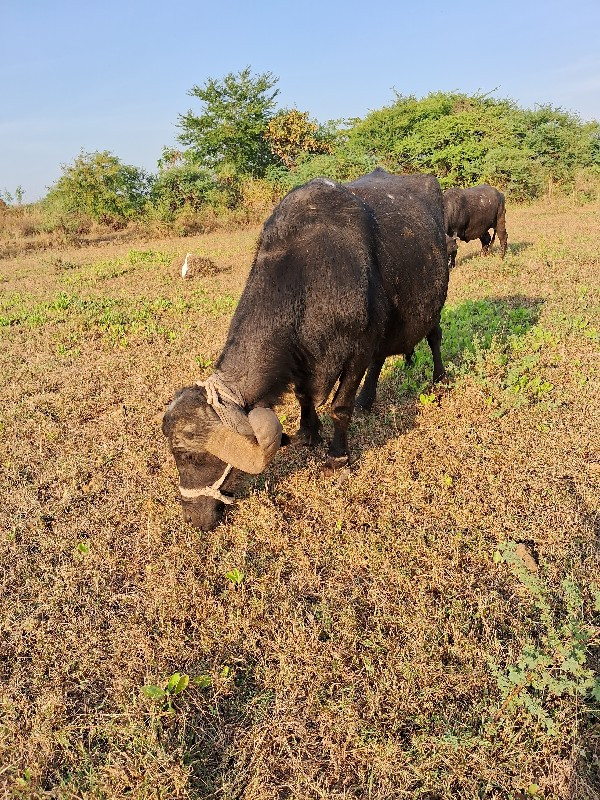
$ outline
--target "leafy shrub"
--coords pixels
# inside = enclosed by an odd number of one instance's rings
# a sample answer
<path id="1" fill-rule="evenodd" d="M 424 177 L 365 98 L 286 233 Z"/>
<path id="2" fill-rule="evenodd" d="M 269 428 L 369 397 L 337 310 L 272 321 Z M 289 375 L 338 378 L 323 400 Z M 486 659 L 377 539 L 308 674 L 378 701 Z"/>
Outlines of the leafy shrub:
<path id="1" fill-rule="evenodd" d="M 579 169 L 575 172 L 573 182 L 573 193 L 576 198 L 583 202 L 597 200 L 600 196 L 600 166 L 596 166 Z"/>
<path id="2" fill-rule="evenodd" d="M 214 197 L 216 189 L 216 182 L 214 178 L 207 170 L 189 163 L 184 163 L 170 168 L 161 170 L 153 184 L 151 196 L 151 202 L 159 217 L 166 220 L 172 220 L 176 212 L 182 209 L 197 211 Z"/>
<path id="3" fill-rule="evenodd" d="M 142 213 L 150 193 L 152 178 L 144 170 L 122 164 L 118 158 L 107 151 L 90 153 L 81 153 L 72 165 L 63 167 L 63 175 L 50 191 L 46 199 L 46 205 L 49 221 L 64 225 L 70 229 L 81 226 L 87 219 L 121 228 L 128 220 Z"/>
<path id="4" fill-rule="evenodd" d="M 484 160 L 482 173 L 485 181 L 495 186 L 501 187 L 513 200 L 521 201 L 530 199 L 540 196 L 544 191 L 547 185 L 547 175 L 543 167 L 534 157 L 533 153 L 526 149 L 521 150 L 512 146 L 502 146 L 488 150 Z"/>
<path id="5" fill-rule="evenodd" d="M 241 183 L 241 203 L 247 215 L 249 221 L 258 221 L 265 218 L 271 211 L 276 202 L 280 199 L 281 193 L 278 189 L 277 185 L 265 179 L 248 178 Z"/>
<path id="6" fill-rule="evenodd" d="M 575 115 L 547 106 L 532 110 L 523 110 L 510 100 L 498 100 L 485 96 L 438 92 L 421 99 L 399 96 L 393 105 L 371 113 L 363 120 L 358 120 L 347 134 L 349 146 L 371 156 L 394 172 L 427 172 L 437 175 L 443 187 L 471 185 L 488 180 L 518 200 L 535 198 L 554 184 L 571 189 L 578 169 L 600 167 L 600 124 L 583 122 Z"/>
<path id="7" fill-rule="evenodd" d="M 532 605 L 539 619 L 539 630 L 536 641 L 530 641 L 523 649 L 517 661 L 503 669 L 493 664 L 490 665 L 501 693 L 502 703 L 493 716 L 494 723 L 517 708 L 522 708 L 533 722 L 543 725 L 550 734 L 558 734 L 558 728 L 552 700 L 566 696 L 577 696 L 582 700 L 600 701 L 600 682 L 592 656 L 592 646 L 595 629 L 583 616 L 583 602 L 582 591 L 569 575 L 561 583 L 562 597 L 557 598 L 555 593 L 538 578 L 525 563 L 522 545 L 509 541 L 502 542 L 494 555 L 495 563 L 506 563 L 530 594 Z M 600 593 L 591 587 L 596 611 L 600 608 Z M 532 560 L 525 550 L 525 559 Z"/>
<path id="8" fill-rule="evenodd" d="M 294 171 L 272 169 L 268 171 L 267 177 L 277 185 L 282 193 L 294 187 L 305 183 L 313 178 L 323 176 L 341 182 L 350 181 L 374 169 L 377 163 L 373 157 L 344 145 L 330 154 L 304 156 L 300 161 Z"/>

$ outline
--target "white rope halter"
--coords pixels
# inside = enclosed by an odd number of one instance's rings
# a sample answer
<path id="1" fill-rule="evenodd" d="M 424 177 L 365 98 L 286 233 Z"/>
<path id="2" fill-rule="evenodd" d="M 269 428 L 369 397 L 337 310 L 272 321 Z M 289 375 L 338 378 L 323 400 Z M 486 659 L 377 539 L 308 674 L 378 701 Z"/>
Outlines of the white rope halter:
<path id="1" fill-rule="evenodd" d="M 195 382 L 197 386 L 205 389 L 208 405 L 212 406 L 221 421 L 223 425 L 237 432 L 237 419 L 239 419 L 239 412 L 244 409 L 244 399 L 241 393 L 235 388 L 231 388 L 224 383 L 218 372 L 214 372 L 206 381 L 200 382 Z"/>
<path id="2" fill-rule="evenodd" d="M 236 427 L 235 421 L 237 417 L 230 410 L 231 405 L 243 410 L 244 404 L 243 395 L 236 389 L 232 389 L 224 384 L 219 374 L 215 372 L 205 381 L 196 383 L 196 385 L 205 389 L 207 398 L 207 403 L 213 407 L 223 425 L 235 431 Z M 228 505 L 234 504 L 234 499 L 223 494 L 220 488 L 232 470 L 232 464 L 227 464 L 223 473 L 219 479 L 209 486 L 194 489 L 178 486 L 182 499 L 192 500 L 202 496 L 207 496 Z"/>
<path id="3" fill-rule="evenodd" d="M 232 465 L 228 464 L 225 469 L 221 477 L 211 485 L 206 487 L 193 489 L 185 488 L 180 485 L 179 490 L 183 499 L 191 500 L 201 496 L 207 496 L 229 505 L 234 503 L 234 499 L 223 494 L 220 490 L 220 488 L 232 469 Z"/>

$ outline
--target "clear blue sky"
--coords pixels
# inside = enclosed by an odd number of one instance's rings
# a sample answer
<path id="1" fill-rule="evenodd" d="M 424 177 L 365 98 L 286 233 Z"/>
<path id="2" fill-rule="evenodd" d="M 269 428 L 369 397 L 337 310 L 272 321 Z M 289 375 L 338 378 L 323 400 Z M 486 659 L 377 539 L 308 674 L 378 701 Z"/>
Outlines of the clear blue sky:
<path id="1" fill-rule="evenodd" d="M 154 171 L 163 146 L 176 144 L 178 115 L 191 108 L 199 113 L 202 104 L 186 94 L 192 86 L 250 66 L 254 74 L 270 71 L 279 79 L 279 106 L 296 107 L 320 121 L 360 116 L 394 101 L 394 91 L 421 96 L 435 90 L 496 91 L 496 97 L 510 97 L 525 107 L 548 103 L 579 113 L 583 119 L 600 119 L 600 0 L 499 0 L 492 2 L 465 0 L 360 0 L 277 0 L 146 1 L 0 0 L 0 39 L 2 59 L 0 86 L 0 191 L 24 187 L 26 203 L 40 198 L 61 175 L 61 164 L 71 164 L 80 151 L 109 150 L 126 163 Z"/>

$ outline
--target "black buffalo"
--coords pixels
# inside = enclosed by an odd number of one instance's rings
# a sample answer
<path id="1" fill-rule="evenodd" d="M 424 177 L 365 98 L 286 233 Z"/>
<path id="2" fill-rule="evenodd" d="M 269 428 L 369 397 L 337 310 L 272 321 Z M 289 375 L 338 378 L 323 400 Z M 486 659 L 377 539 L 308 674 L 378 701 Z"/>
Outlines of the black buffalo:
<path id="1" fill-rule="evenodd" d="M 497 233 L 501 248 L 501 257 L 504 258 L 506 252 L 508 239 L 505 222 L 505 199 L 502 193 L 487 184 L 483 184 L 465 189 L 453 188 L 448 189 L 443 193 L 445 231 L 449 237 L 467 242 L 479 238 L 482 245 L 482 255 L 487 255 Z M 450 254 L 450 265 L 454 267 L 456 251 Z M 493 237 L 488 233 L 493 228 Z"/>
<path id="2" fill-rule="evenodd" d="M 448 257 L 444 232 L 442 194 L 437 180 L 430 176 L 393 176 L 381 169 L 345 185 L 318 178 L 288 193 L 263 226 L 254 261 L 214 374 L 206 382 L 179 390 L 163 417 L 163 429 L 176 460 L 185 519 L 203 530 L 215 527 L 243 472 L 258 474 L 270 463 L 281 443 L 282 427 L 271 408 L 291 385 L 302 409 L 297 440 L 310 445 L 319 441 L 320 423 L 315 407 L 325 402 L 337 383 L 331 406 L 334 431 L 325 467 L 331 470 L 348 462 L 347 432 L 360 382 L 367 375 L 356 405 L 369 410 L 373 403 L 379 374 L 388 354 L 408 354 L 426 336 L 434 358 L 434 381 L 445 374 L 440 353 L 441 331 L 439 321 L 448 286 Z"/>

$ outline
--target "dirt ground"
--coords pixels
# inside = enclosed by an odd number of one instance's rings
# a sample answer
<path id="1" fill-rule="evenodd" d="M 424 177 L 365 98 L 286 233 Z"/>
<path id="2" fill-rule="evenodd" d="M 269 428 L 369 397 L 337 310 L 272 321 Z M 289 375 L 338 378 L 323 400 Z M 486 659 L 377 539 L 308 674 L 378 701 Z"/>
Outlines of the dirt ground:
<path id="1" fill-rule="evenodd" d="M 450 379 L 447 387 L 431 392 L 431 355 L 423 342 L 410 369 L 398 358 L 387 361 L 373 413 L 353 420 L 349 439 L 356 462 L 332 478 L 320 474 L 326 449 L 285 448 L 266 472 L 253 480 L 216 531 L 201 534 L 181 520 L 176 469 L 160 430 L 161 414 L 177 388 L 209 375 L 248 273 L 259 229 L 156 241 L 118 242 L 42 251 L 0 260 L 0 797 L 123 800 L 130 798 L 437 800 L 487 798 L 589 800 L 600 798 L 600 755 L 598 645 L 600 634 L 600 204 L 545 203 L 507 210 L 509 254 L 479 258 L 479 243 L 461 244 L 443 319 L 443 353 Z M 184 282 L 178 269 L 187 251 L 206 259 L 207 268 Z M 290 394 L 276 410 L 290 434 L 298 425 L 298 410 Z M 332 433 L 324 407 L 325 433 Z"/>

